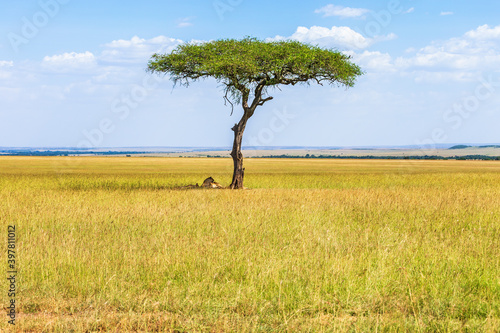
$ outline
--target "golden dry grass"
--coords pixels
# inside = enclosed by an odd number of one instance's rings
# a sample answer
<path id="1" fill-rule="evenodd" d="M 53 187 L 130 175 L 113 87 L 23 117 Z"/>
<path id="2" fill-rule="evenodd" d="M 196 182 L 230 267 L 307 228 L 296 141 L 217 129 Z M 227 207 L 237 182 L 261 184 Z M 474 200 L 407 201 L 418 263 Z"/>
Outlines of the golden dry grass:
<path id="1" fill-rule="evenodd" d="M 93 157 L 79 158 L 0 157 L 0 219 L 3 225 L 17 224 L 19 273 L 17 330 L 29 332 L 159 332 L 237 332 L 271 332 L 418 331 L 425 332 L 500 331 L 500 162 L 468 161 L 254 160 L 246 160 L 246 191 L 216 190 L 176 190 L 175 187 L 202 182 L 208 176 L 225 185 L 231 181 L 232 162 L 227 159 L 143 158 Z M 9 330 L 6 317 L 0 323 L 0 329 Z M 7 305 L 6 291 L 1 298 L 3 308 Z"/>

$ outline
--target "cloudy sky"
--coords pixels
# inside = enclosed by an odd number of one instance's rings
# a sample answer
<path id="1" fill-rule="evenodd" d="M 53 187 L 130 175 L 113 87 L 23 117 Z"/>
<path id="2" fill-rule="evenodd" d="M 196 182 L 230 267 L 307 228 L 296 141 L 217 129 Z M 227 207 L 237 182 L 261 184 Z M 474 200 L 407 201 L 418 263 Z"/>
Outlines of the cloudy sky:
<path id="1" fill-rule="evenodd" d="M 27 147 L 229 146 L 232 141 L 231 127 L 242 114 L 238 108 L 231 117 L 231 109 L 225 106 L 220 86 L 211 79 L 186 87 L 174 87 L 167 78 L 148 75 L 145 70 L 149 57 L 156 52 L 169 52 L 182 42 L 251 36 L 268 40 L 291 39 L 336 49 L 351 55 L 366 73 L 349 89 L 312 85 L 308 87 L 287 87 L 271 92 L 275 99 L 259 109 L 250 121 L 245 134 L 245 145 L 284 146 L 300 145 L 315 146 L 431 145 L 445 143 L 499 143 L 500 95 L 500 2 L 483 0 L 471 1 L 442 0 L 326 1 L 199 0 L 169 1 L 26 0 L 1 2 L 0 18 L 0 147 Z"/>

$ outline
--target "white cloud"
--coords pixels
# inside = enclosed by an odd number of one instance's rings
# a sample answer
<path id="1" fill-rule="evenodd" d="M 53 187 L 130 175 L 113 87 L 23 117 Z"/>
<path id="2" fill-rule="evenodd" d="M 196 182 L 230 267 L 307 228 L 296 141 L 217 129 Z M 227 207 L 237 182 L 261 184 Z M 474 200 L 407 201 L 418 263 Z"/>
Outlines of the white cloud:
<path id="1" fill-rule="evenodd" d="M 13 67 L 14 64 L 13 61 L 0 61 L 0 67 Z"/>
<path id="2" fill-rule="evenodd" d="M 497 43 L 500 44 L 500 25 L 490 29 L 489 25 L 482 25 L 476 29 L 468 32 L 465 35 L 465 37 L 476 40 L 497 40 Z"/>
<path id="3" fill-rule="evenodd" d="M 9 79 L 12 77 L 12 71 L 14 64 L 14 62 L 12 61 L 0 61 L 0 80 L 4 80 Z M 0 83 L 1 85 L 1 81 Z"/>
<path id="4" fill-rule="evenodd" d="M 415 8 L 413 7 L 412 7 L 407 10 L 402 13 L 404 14 L 408 14 L 414 12 Z"/>
<path id="5" fill-rule="evenodd" d="M 143 65 L 147 63 L 152 54 L 157 53 L 167 53 L 171 51 L 182 42 L 182 40 L 161 36 L 150 39 L 143 39 L 136 36 L 129 40 L 116 40 L 105 45 L 105 49 L 100 56 L 100 60 L 112 63 L 139 63 Z"/>
<path id="6" fill-rule="evenodd" d="M 420 49 L 410 48 L 406 50 L 406 55 L 394 59 L 390 54 L 373 51 L 356 52 L 352 50 L 343 53 L 351 55 L 354 62 L 369 74 L 390 73 L 412 78 L 419 83 L 433 83 L 474 82 L 485 72 L 489 73 L 497 72 L 500 67 L 500 26 L 492 27 L 485 25 L 468 32 L 461 36 L 442 41 L 436 41 Z"/>
<path id="7" fill-rule="evenodd" d="M 184 17 L 186 18 L 182 18 L 177 21 L 177 27 L 181 28 L 193 26 L 193 25 L 192 21 L 191 23 L 192 17 Z"/>
<path id="8" fill-rule="evenodd" d="M 454 13 L 455 12 L 447 11 L 443 11 L 445 12 L 441 12 L 440 15 L 443 16 L 453 15 Z"/>
<path id="9" fill-rule="evenodd" d="M 75 53 L 77 52 L 65 53 L 60 55 L 48 56 L 44 57 L 42 64 L 42 69 L 58 72 L 64 72 L 85 71 L 95 67 L 97 64 L 95 56 L 91 52 L 87 52 L 83 53 Z"/>
<path id="10" fill-rule="evenodd" d="M 397 37 L 395 34 L 391 34 L 383 36 L 377 36 L 373 38 L 368 38 L 346 26 L 335 26 L 330 29 L 324 27 L 314 26 L 310 28 L 302 27 L 298 27 L 295 33 L 288 37 L 277 36 L 269 40 L 278 40 L 291 39 L 313 44 L 318 44 L 324 47 L 340 48 L 350 50 L 365 49 L 377 42 L 391 40 Z"/>
<path id="11" fill-rule="evenodd" d="M 344 18 L 362 17 L 370 11 L 368 9 L 360 8 L 354 8 L 346 7 L 330 4 L 326 6 L 316 10 L 315 9 L 315 13 L 319 14 L 323 14 L 323 17 L 327 17 L 336 16 Z"/>
<path id="12" fill-rule="evenodd" d="M 362 53 L 357 54 L 354 52 L 347 52 L 345 53 L 351 55 L 354 62 L 360 66 L 363 70 L 371 72 L 392 72 L 396 71 L 396 67 L 391 56 L 387 53 L 382 53 L 378 51 L 372 52 L 366 50 Z"/>
<path id="13" fill-rule="evenodd" d="M 490 28 L 487 24 L 465 33 L 462 37 L 454 38 L 440 42 L 434 42 L 418 51 L 414 57 L 406 59 L 399 59 L 400 63 L 409 66 L 433 68 L 439 68 L 442 70 L 447 70 L 478 71 L 500 67 L 500 26 Z"/>
<path id="14" fill-rule="evenodd" d="M 456 71 L 458 72 L 444 72 L 440 71 L 436 72 L 428 71 L 415 71 L 411 73 L 411 74 L 415 82 L 420 83 L 427 83 L 434 84 L 438 83 L 461 82 L 473 82 L 477 81 L 478 75 L 473 73 Z"/>

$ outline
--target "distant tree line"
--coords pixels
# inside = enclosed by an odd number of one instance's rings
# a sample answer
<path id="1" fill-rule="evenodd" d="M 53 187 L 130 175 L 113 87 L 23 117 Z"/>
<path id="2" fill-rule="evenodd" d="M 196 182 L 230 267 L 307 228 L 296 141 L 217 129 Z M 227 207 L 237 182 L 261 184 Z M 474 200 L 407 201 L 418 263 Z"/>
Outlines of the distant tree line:
<path id="1" fill-rule="evenodd" d="M 61 156 L 79 156 L 86 155 L 84 156 L 91 155 L 106 156 L 121 155 L 125 155 L 129 156 L 133 154 L 146 154 L 149 152 L 125 152 L 119 151 L 121 152 L 113 151 L 100 152 L 90 151 L 28 151 L 10 150 L 0 152 L 0 156 Z"/>
<path id="2" fill-rule="evenodd" d="M 490 145 L 478 146 L 460 145 L 456 145 L 449 148 L 450 149 L 452 150 L 457 149 L 475 148 L 500 148 L 500 145 Z"/>
<path id="3" fill-rule="evenodd" d="M 337 155 L 317 155 L 313 154 L 299 155 L 293 155 L 283 154 L 281 155 L 255 156 L 251 158 L 274 158 L 297 159 L 368 159 L 391 160 L 500 160 L 500 156 L 473 155 L 455 156 L 446 157 L 435 155 L 423 155 L 401 156 L 375 156 L 371 155 L 359 156 Z M 135 151 L 129 152 L 119 151 L 121 152 L 113 151 L 98 152 L 92 151 L 85 152 L 79 151 L 30 151 L 8 150 L 6 151 L 0 152 L 0 156 L 83 156 L 93 155 L 96 156 L 114 156 L 119 155 L 128 157 L 139 154 L 146 155 L 151 152 L 139 152 Z M 206 155 L 207 158 L 226 158 L 229 156 L 219 155 Z"/>
<path id="4" fill-rule="evenodd" d="M 500 156 L 473 155 L 457 156 L 446 157 L 434 155 L 429 155 L 397 156 L 375 156 L 371 155 L 363 156 L 332 155 L 312 155 L 306 154 L 305 156 L 295 155 L 288 155 L 285 154 L 281 155 L 259 156 L 254 158 L 292 158 L 329 159 L 373 159 L 396 160 L 500 160 Z"/>

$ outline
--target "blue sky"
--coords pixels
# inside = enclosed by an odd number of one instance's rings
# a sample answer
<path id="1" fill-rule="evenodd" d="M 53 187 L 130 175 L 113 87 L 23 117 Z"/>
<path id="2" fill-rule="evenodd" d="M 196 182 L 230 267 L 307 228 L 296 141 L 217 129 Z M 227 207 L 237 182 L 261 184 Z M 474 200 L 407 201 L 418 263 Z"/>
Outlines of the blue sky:
<path id="1" fill-rule="evenodd" d="M 252 36 L 267 40 L 294 39 L 328 48 L 334 48 L 351 55 L 366 73 L 352 89 L 316 86 L 302 87 L 287 87 L 271 92 L 275 99 L 256 111 L 246 130 L 244 144 L 254 146 L 287 146 L 298 145 L 321 146 L 411 145 L 431 147 L 436 144 L 459 143 L 499 143 L 500 114 L 500 3 L 482 0 L 473 2 L 465 1 L 390 0 L 386 1 L 282 1 L 238 0 L 132 1 L 26 0 L 21 2 L 3 2 L 0 16 L 0 147 L 76 147 L 173 146 L 229 146 L 232 141 L 231 128 L 241 114 L 239 109 L 230 117 L 230 108 L 224 106 L 220 87 L 213 79 L 193 84 L 190 88 L 176 87 L 166 78 L 148 75 L 145 70 L 149 57 L 156 52 L 168 52 L 183 42 Z"/>

